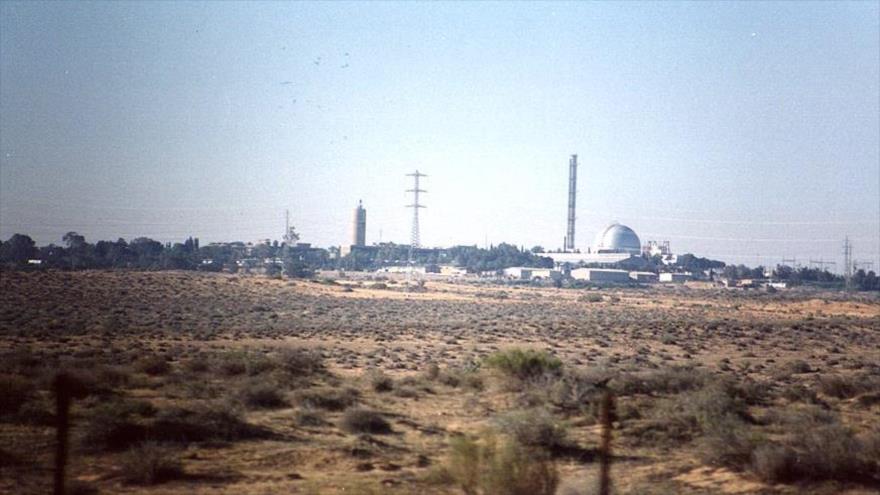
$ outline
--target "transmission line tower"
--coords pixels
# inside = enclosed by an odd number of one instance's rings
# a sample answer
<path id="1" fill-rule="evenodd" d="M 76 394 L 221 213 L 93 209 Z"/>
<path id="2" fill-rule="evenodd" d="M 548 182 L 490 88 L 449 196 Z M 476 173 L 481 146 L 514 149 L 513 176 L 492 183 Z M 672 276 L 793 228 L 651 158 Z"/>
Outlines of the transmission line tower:
<path id="1" fill-rule="evenodd" d="M 852 290 L 852 281 L 853 269 L 852 256 L 853 246 L 850 242 L 847 235 L 844 242 L 844 272 L 845 284 L 846 290 Z"/>
<path id="2" fill-rule="evenodd" d="M 414 250 L 420 248 L 419 213 L 419 209 L 427 207 L 419 203 L 419 195 L 428 191 L 420 189 L 420 178 L 428 176 L 417 171 L 406 175 L 413 178 L 414 184 L 413 188 L 405 191 L 413 193 L 413 203 L 406 206 L 413 209 L 413 213 L 410 248 L 409 247 L 408 260 L 411 267 L 413 264 L 413 258 Z"/>

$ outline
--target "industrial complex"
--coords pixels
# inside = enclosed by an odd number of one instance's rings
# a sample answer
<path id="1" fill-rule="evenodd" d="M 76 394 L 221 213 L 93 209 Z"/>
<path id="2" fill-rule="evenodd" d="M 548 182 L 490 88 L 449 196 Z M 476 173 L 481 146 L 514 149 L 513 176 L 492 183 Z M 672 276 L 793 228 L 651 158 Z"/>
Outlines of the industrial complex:
<path id="1" fill-rule="evenodd" d="M 638 235 L 632 228 L 616 222 L 610 223 L 596 233 L 591 244 L 582 249 L 578 248 L 576 241 L 576 213 L 578 156 L 574 154 L 569 158 L 568 195 L 566 226 L 562 250 L 539 253 L 543 257 L 552 260 L 552 266 L 524 266 L 510 267 L 477 275 L 493 276 L 510 280 L 559 280 L 564 278 L 594 282 L 631 283 L 648 283 L 662 281 L 678 282 L 690 278 L 690 274 L 679 274 L 675 277 L 662 277 L 647 269 L 659 259 L 664 264 L 675 264 L 676 256 L 672 254 L 668 241 L 649 241 L 643 244 Z M 404 264 L 400 259 L 379 268 L 381 273 L 433 273 L 460 276 L 464 272 L 440 265 L 450 261 L 447 250 L 420 247 L 419 236 L 418 210 L 425 207 L 418 196 L 426 191 L 420 188 L 420 179 L 428 176 L 418 171 L 406 175 L 413 178 L 413 187 L 406 192 L 413 194 L 412 203 L 406 206 L 413 210 L 411 243 L 406 247 L 408 255 Z M 366 245 L 366 209 L 360 200 L 353 212 L 351 243 L 339 247 L 340 256 L 361 256 L 373 259 L 383 250 L 388 251 L 400 246 L 390 243 Z M 438 262 L 435 266 L 416 265 L 414 260 L 427 257 Z"/>

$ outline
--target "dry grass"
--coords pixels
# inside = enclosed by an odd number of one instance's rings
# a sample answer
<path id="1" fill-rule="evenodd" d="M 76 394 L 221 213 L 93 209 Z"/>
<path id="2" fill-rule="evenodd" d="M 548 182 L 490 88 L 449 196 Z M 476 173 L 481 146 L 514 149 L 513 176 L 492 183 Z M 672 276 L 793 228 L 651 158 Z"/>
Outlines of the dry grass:
<path id="1" fill-rule="evenodd" d="M 602 302 L 585 304 L 577 290 L 428 283 L 424 292 L 404 292 L 388 281 L 381 291 L 354 280 L 343 285 L 189 273 L 62 272 L 4 273 L 0 280 L 0 381 L 6 394 L 0 396 L 0 493 L 45 493 L 50 490 L 53 402 L 51 383 L 58 370 L 72 375 L 73 461 L 70 476 L 91 480 L 87 485 L 102 492 L 187 493 L 209 490 L 231 493 L 452 493 L 465 489 L 478 493 L 547 493 L 596 470 L 590 456 L 597 444 L 596 405 L 603 385 L 616 392 L 614 486 L 617 493 L 864 493 L 877 490 L 880 439 L 873 426 L 880 411 L 880 301 L 834 294 L 785 292 L 760 294 L 688 289 L 603 291 Z M 124 473 L 151 472 L 150 466 L 124 465 L 133 450 L 156 444 L 155 467 L 167 459 L 182 470 L 160 485 L 140 484 L 123 487 Z"/>

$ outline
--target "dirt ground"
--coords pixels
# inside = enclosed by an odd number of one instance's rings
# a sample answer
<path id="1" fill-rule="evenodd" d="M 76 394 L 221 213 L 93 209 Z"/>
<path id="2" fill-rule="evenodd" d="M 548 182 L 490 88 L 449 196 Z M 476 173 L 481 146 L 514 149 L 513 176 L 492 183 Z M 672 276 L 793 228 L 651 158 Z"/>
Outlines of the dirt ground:
<path id="1" fill-rule="evenodd" d="M 54 436 L 51 378 L 62 369 L 84 384 L 73 401 L 69 477 L 78 493 L 465 493 L 448 471 L 451 440 L 497 428 L 511 412 L 543 410 L 566 428 L 565 448 L 545 448 L 559 479 L 557 494 L 592 494 L 596 483 L 599 434 L 590 380 L 608 380 L 617 397 L 612 473 L 614 493 L 877 493 L 880 481 L 880 298 L 800 290 L 774 293 L 676 288 L 578 290 L 427 281 L 424 292 L 406 291 L 402 284 L 389 281 L 298 281 L 187 272 L 4 272 L 0 272 L 0 374 L 10 391 L 0 413 L 0 493 L 45 493 L 51 489 Z M 544 351 L 562 361 L 562 374 L 513 381 L 487 366 L 489 356 L 516 348 Z M 234 411 L 243 423 L 221 438 L 191 428 L 164 435 L 172 409 L 179 418 L 198 408 Z M 735 406 L 736 433 L 721 432 L 688 409 L 721 383 L 728 388 L 718 396 Z M 175 459 L 166 477 L 138 471 L 153 451 L 140 441 L 156 438 L 161 455 Z M 377 412 L 389 427 L 365 432 L 346 426 L 353 407 Z M 852 461 L 818 447 L 810 435 L 825 430 L 847 438 L 840 448 Z M 717 438 L 726 444 L 749 441 L 754 445 L 725 457 L 706 452 Z M 779 464 L 772 456 L 787 449 L 796 463 L 817 462 L 817 470 Z M 124 415 L 132 420 L 107 434 L 107 414 Z M 290 364 L 293 352 L 308 352 L 318 365 Z M 572 406 L 573 382 L 586 388 Z"/>

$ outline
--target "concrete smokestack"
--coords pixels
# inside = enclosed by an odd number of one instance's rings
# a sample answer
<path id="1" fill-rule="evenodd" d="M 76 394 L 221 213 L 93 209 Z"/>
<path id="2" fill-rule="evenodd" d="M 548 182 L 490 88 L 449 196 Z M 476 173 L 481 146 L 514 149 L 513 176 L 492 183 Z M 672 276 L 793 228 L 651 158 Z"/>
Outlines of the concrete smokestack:
<path id="1" fill-rule="evenodd" d="M 366 211 L 363 207 L 360 199 L 358 205 L 354 211 L 353 220 L 352 245 L 361 247 L 365 246 L 366 228 Z"/>
<path id="2" fill-rule="evenodd" d="M 570 159 L 569 170 L 568 210 L 567 211 L 567 233 L 565 239 L 565 243 L 564 250 L 571 251 L 575 249 L 575 220 L 576 198 L 577 170 L 577 155 L 573 154 Z"/>

